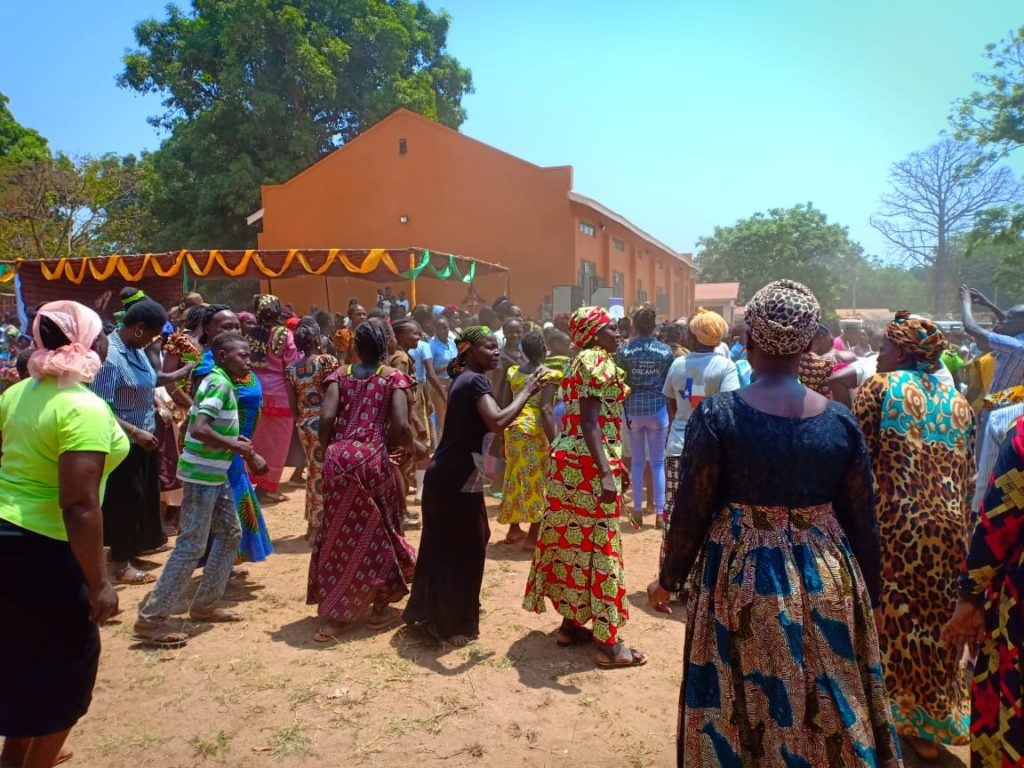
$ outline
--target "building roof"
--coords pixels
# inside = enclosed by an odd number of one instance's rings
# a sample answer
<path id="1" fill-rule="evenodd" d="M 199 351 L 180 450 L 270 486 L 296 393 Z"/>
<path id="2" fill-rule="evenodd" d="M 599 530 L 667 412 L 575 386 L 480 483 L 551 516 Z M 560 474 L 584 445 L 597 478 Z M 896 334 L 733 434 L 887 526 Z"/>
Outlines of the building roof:
<path id="1" fill-rule="evenodd" d="M 364 131 L 350 141 L 334 150 L 281 184 L 288 184 L 337 152 L 343 152 L 348 147 L 374 131 L 377 126 L 400 115 L 411 116 L 441 130 L 454 132 L 461 138 L 489 148 L 514 160 L 542 171 L 552 171 L 571 166 L 539 166 L 428 118 L 405 108 L 398 108 L 373 126 Z M 590 208 L 627 229 L 656 247 L 668 252 L 691 267 L 695 271 L 699 270 L 690 253 L 680 253 L 646 232 L 622 216 L 593 199 L 570 190 L 569 195 L 570 200 Z M 261 208 L 246 217 L 246 221 L 249 226 L 255 226 L 262 221 L 265 208 Z"/>
<path id="2" fill-rule="evenodd" d="M 721 283 L 695 283 L 695 290 L 694 299 L 696 303 L 724 300 L 733 301 L 737 301 L 740 287 L 740 282 L 723 282 Z"/>
<path id="3" fill-rule="evenodd" d="M 880 319 L 890 321 L 895 314 L 892 310 L 885 308 L 859 308 L 855 309 L 849 308 L 836 308 L 836 314 L 841 319 Z"/>

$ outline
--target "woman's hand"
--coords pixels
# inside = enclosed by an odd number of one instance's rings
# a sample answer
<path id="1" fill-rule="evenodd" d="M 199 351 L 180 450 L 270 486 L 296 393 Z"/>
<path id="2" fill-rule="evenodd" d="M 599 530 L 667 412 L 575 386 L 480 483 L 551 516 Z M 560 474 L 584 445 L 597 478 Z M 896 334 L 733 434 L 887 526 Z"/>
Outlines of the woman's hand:
<path id="1" fill-rule="evenodd" d="M 111 618 L 119 613 L 119 596 L 108 579 L 104 581 L 97 590 L 89 589 L 90 620 L 100 625 L 104 624 Z"/>
<path id="2" fill-rule="evenodd" d="M 132 441 L 148 452 L 153 452 L 159 448 L 159 443 L 154 434 L 145 430 L 137 429 L 130 435 Z"/>
<path id="3" fill-rule="evenodd" d="M 413 442 L 413 452 L 416 459 L 421 460 L 429 456 L 429 450 L 426 443 L 426 437 L 423 441 L 417 440 Z"/>
<path id="4" fill-rule="evenodd" d="M 671 615 L 672 611 L 668 601 L 671 599 L 671 594 L 660 585 L 659 581 L 655 579 L 647 586 L 647 592 L 649 604 L 652 609 L 660 613 Z"/>
<path id="5" fill-rule="evenodd" d="M 548 373 L 547 369 L 540 367 L 531 374 L 526 381 L 525 386 L 531 397 L 539 392 L 544 387 L 544 379 Z"/>
<path id="6" fill-rule="evenodd" d="M 263 457 L 253 452 L 250 457 L 246 458 L 247 465 L 255 476 L 259 476 L 267 474 L 269 470 L 269 465 Z"/>
<path id="7" fill-rule="evenodd" d="M 603 504 L 611 504 L 615 503 L 618 496 L 618 489 L 616 485 L 614 476 L 610 470 L 602 474 L 601 479 L 601 489 L 600 502 Z"/>
<path id="8" fill-rule="evenodd" d="M 985 613 L 983 608 L 962 599 L 957 603 L 953 616 L 943 628 L 940 637 L 943 644 L 952 649 L 961 651 L 966 643 L 973 650 L 984 640 L 986 633 Z"/>

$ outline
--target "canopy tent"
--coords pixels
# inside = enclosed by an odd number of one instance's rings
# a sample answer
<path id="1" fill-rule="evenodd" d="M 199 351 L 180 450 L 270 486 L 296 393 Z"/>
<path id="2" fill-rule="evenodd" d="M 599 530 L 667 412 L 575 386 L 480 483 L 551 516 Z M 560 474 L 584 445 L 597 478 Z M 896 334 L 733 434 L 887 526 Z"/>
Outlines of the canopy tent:
<path id="1" fill-rule="evenodd" d="M 431 252 L 422 248 L 397 249 L 327 249 L 182 251 L 55 260 L 0 262 L 0 283 L 14 282 L 20 307 L 35 305 L 59 298 L 74 299 L 108 314 L 119 307 L 114 292 L 125 284 L 137 285 L 165 306 L 177 303 L 195 278 L 276 280 L 302 276 L 347 277 L 383 283 L 410 281 L 413 304 L 416 298 L 416 282 L 420 277 L 471 284 L 479 276 L 509 273 L 507 267 L 457 255 Z"/>

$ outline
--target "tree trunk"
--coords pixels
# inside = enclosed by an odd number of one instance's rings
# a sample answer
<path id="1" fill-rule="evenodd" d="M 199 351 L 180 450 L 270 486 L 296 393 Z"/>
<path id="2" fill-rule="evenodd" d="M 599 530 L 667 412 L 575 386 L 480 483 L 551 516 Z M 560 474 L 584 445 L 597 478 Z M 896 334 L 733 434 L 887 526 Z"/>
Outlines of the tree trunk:
<path id="1" fill-rule="evenodd" d="M 933 318 L 938 319 L 945 319 L 947 304 L 946 300 L 947 292 L 947 284 L 949 269 L 949 259 L 947 251 L 947 244 L 944 232 L 940 226 L 932 271 L 932 284 Z"/>

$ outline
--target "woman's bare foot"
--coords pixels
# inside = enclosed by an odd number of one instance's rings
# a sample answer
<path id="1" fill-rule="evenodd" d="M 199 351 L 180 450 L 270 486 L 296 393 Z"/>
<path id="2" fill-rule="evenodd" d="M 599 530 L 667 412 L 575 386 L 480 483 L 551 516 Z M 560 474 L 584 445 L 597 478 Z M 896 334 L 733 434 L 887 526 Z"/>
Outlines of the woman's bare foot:
<path id="1" fill-rule="evenodd" d="M 504 541 L 507 544 L 514 544 L 519 542 L 526 536 L 526 532 L 523 531 L 517 523 L 512 523 L 509 528 Z"/>
<path id="2" fill-rule="evenodd" d="M 314 636 L 314 641 L 318 643 L 325 643 L 338 640 L 339 636 L 350 630 L 353 625 L 351 622 L 342 622 L 327 620 L 321 626 L 319 630 Z"/>

